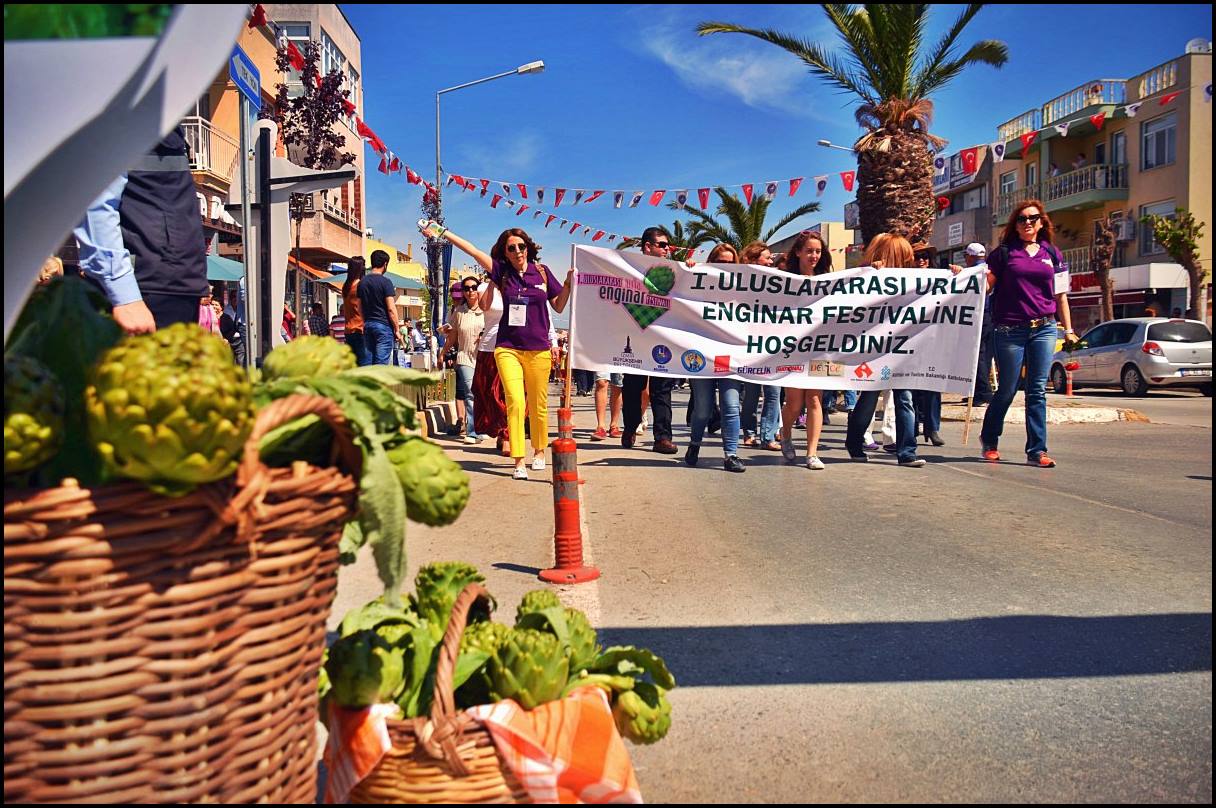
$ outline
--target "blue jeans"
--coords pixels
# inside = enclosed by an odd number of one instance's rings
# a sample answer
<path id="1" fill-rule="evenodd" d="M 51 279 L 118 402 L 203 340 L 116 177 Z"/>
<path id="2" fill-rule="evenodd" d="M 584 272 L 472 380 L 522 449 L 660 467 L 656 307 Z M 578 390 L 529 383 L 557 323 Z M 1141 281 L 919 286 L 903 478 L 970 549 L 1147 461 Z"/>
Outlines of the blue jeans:
<path id="1" fill-rule="evenodd" d="M 363 331 L 355 331 L 345 333 L 345 339 L 346 343 L 352 350 L 356 358 L 357 366 L 364 366 L 370 364 L 365 346 L 365 340 Z"/>
<path id="2" fill-rule="evenodd" d="M 999 376 L 999 386 L 985 414 L 981 435 L 981 442 L 985 448 L 997 448 L 1006 414 L 1015 397 L 1024 363 L 1026 368 L 1025 393 L 1026 426 L 1027 438 L 1025 448 L 1028 459 L 1035 460 L 1046 451 L 1046 386 L 1051 361 L 1054 354 L 1057 334 L 1055 320 L 1049 320 L 1034 330 L 1027 325 L 1013 326 L 996 326 L 994 333 L 993 345 Z"/>
<path id="3" fill-rule="evenodd" d="M 780 402 L 781 388 L 776 385 L 763 385 L 752 383 L 743 383 L 741 425 L 743 432 L 757 435 L 761 441 L 766 443 L 776 439 L 780 423 Z M 762 390 L 764 398 L 763 407 L 761 412 L 759 433 L 756 432 L 756 408 Z"/>
<path id="4" fill-rule="evenodd" d="M 899 462 L 909 462 L 916 459 L 916 415 L 912 390 L 892 390 L 896 411 L 896 452 Z"/>
<path id="5" fill-rule="evenodd" d="M 856 405 L 858 396 L 858 392 L 855 390 L 845 390 L 844 393 L 845 403 L 846 409 L 851 411 Z"/>
<path id="6" fill-rule="evenodd" d="M 474 416 L 474 399 L 472 389 L 472 383 L 475 367 L 470 365 L 459 365 L 455 365 L 456 380 L 456 397 L 465 402 L 466 420 L 466 436 L 476 436 Z"/>
<path id="7" fill-rule="evenodd" d="M 919 390 L 914 392 L 914 402 L 916 406 L 918 423 L 923 424 L 925 434 L 940 431 L 941 417 L 941 393 L 932 391 Z"/>
<path id="8" fill-rule="evenodd" d="M 374 364 L 387 365 L 392 364 L 392 358 L 395 341 L 390 324 L 374 320 L 364 322 L 364 342 L 368 365 Z"/>
<path id="9" fill-rule="evenodd" d="M 707 425 L 711 418 L 714 406 L 714 393 L 716 387 L 720 400 L 723 448 L 725 456 L 737 455 L 740 431 L 740 400 L 742 383 L 734 380 L 692 379 L 691 384 L 695 404 L 691 424 L 691 445 L 700 446 Z"/>

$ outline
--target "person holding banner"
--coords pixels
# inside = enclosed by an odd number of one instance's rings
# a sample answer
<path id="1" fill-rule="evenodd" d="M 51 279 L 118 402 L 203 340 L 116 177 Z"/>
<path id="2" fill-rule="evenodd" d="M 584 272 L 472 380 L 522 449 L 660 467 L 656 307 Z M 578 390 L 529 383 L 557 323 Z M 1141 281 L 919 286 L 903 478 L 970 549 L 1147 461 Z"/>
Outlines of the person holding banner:
<path id="1" fill-rule="evenodd" d="M 625 374 L 623 392 L 623 406 L 624 430 L 621 439 L 623 448 L 634 448 L 639 426 L 643 425 L 644 413 L 643 394 L 648 392 L 653 419 L 654 451 L 663 454 L 676 454 L 678 450 L 672 440 L 672 422 L 671 393 L 674 383 L 673 379 L 630 374 Z M 640 242 L 641 251 L 644 255 L 667 259 L 671 248 L 668 236 L 659 227 L 649 227 L 643 232 Z"/>
<path id="2" fill-rule="evenodd" d="M 1000 243 L 988 256 L 988 279 L 992 297 L 992 313 L 994 325 L 994 349 L 998 370 L 998 388 L 986 412 L 981 433 L 982 457 L 989 462 L 1000 461 L 998 443 L 1006 414 L 1016 394 L 1023 364 L 1025 368 L 1026 455 L 1028 464 L 1041 468 L 1053 468 L 1057 463 L 1047 455 L 1046 382 L 1056 343 L 1056 316 L 1065 324 L 1065 343 L 1075 342 L 1066 290 L 1056 290 L 1056 269 L 1064 265 L 1063 257 L 1053 243 L 1053 226 L 1041 201 L 1032 198 L 1015 207 L 1004 229 Z"/>
<path id="3" fill-rule="evenodd" d="M 791 463 L 797 462 L 797 454 L 792 441 L 792 428 L 803 408 L 807 410 L 806 426 L 807 442 L 807 468 L 822 471 L 825 467 L 817 456 L 818 444 L 824 420 L 822 397 L 827 391 L 787 388 L 782 418 L 783 422 L 780 447 L 785 460 Z M 786 258 L 786 271 L 796 275 L 818 275 L 831 271 L 831 256 L 821 235 L 805 230 L 793 242 Z"/>
<path id="4" fill-rule="evenodd" d="M 488 270 L 493 287 L 503 299 L 504 317 L 500 322 L 494 356 L 506 397 L 511 455 L 515 463 L 514 479 L 526 481 L 524 422 L 526 410 L 530 417 L 530 432 L 533 451 L 532 470 L 544 470 L 546 465 L 544 452 L 548 445 L 548 380 L 552 362 L 549 305 L 559 313 L 564 310 L 571 294 L 573 269 L 568 272 L 564 284 L 559 284 L 547 266 L 538 262 L 540 247 L 521 228 L 511 228 L 502 232 L 488 255 L 434 221 L 420 222 L 423 234 L 436 238 L 445 238 Z"/>
<path id="5" fill-rule="evenodd" d="M 684 460 L 691 468 L 697 466 L 703 435 L 714 415 L 716 390 L 720 406 L 720 414 L 725 470 L 739 474 L 747 470 L 737 455 L 740 431 L 740 401 L 742 382 L 736 380 L 696 378 L 690 380 L 692 414 L 690 418 L 691 435 L 690 442 Z M 710 253 L 707 263 L 737 263 L 737 255 L 733 245 L 719 243 Z"/>
<path id="6" fill-rule="evenodd" d="M 941 393 L 936 391 L 918 390 L 914 394 L 914 399 L 918 431 L 924 435 L 927 444 L 931 442 L 934 446 L 942 446 L 946 443 L 939 434 L 941 419 Z M 921 242 L 913 246 L 916 269 L 924 269 L 930 267 L 935 256 L 935 249 L 927 243 Z"/>
<path id="7" fill-rule="evenodd" d="M 767 385 L 745 382 L 743 388 L 741 424 L 744 433 L 743 446 L 754 446 L 779 452 L 782 447 L 776 439 L 778 432 L 781 413 L 781 387 L 777 385 Z M 746 246 L 740 255 L 740 263 L 768 267 L 774 267 L 771 251 L 763 241 L 756 241 Z M 758 432 L 756 428 L 756 409 L 762 391 L 764 398 Z"/>

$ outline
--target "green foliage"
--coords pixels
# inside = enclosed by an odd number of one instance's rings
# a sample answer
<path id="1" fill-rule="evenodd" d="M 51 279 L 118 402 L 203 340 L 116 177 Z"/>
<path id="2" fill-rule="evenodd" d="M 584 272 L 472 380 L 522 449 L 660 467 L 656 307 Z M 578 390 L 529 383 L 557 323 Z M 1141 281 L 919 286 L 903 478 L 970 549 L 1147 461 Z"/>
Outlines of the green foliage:
<path id="1" fill-rule="evenodd" d="M 4 41 L 54 39 L 108 38 L 129 36 L 155 37 L 160 35 L 172 15 L 174 4 L 6 4 L 4 8 Z"/>
<path id="2" fill-rule="evenodd" d="M 46 462 L 58 452 L 63 440 L 65 407 L 62 387 L 48 368 L 40 362 L 28 357 L 14 356 L 4 361 L 4 472 L 5 476 L 29 471 Z"/>
<path id="3" fill-rule="evenodd" d="M 1141 222 L 1152 228 L 1154 240 L 1163 246 L 1172 259 L 1189 270 L 1195 267 L 1199 272 L 1201 281 L 1208 274 L 1206 270 L 1202 269 L 1199 260 L 1199 242 L 1202 237 L 1204 223 L 1196 221 L 1192 213 L 1182 208 L 1177 208 L 1174 217 L 1168 217 L 1150 214 L 1142 217 Z"/>
<path id="4" fill-rule="evenodd" d="M 405 681 L 405 663 L 402 648 L 375 630 L 363 630 L 339 639 L 329 650 L 326 668 L 332 689 L 330 694 L 340 706 L 351 709 L 360 709 L 378 703 L 390 701 L 401 689 Z"/>
<path id="5" fill-rule="evenodd" d="M 768 241 L 780 230 L 800 217 L 820 210 L 820 202 L 805 203 L 784 216 L 773 227 L 765 228 L 770 203 L 762 194 L 754 195 L 750 205 L 739 197 L 730 193 L 724 188 L 719 187 L 714 190 L 720 200 L 713 216 L 693 207 L 687 207 L 683 210 L 694 218 L 687 227 L 689 242 L 697 244 L 712 242 L 731 244 L 738 252 L 754 241 Z M 674 202 L 668 206 L 678 210 Z M 725 217 L 724 223 L 719 217 Z"/>

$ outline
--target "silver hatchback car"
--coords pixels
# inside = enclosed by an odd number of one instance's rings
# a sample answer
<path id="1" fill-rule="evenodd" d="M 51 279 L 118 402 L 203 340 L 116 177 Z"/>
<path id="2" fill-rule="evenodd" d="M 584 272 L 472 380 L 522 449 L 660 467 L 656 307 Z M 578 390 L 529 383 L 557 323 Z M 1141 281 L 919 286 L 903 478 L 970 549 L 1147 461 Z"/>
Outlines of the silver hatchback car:
<path id="1" fill-rule="evenodd" d="M 1073 387 L 1120 387 L 1126 395 L 1143 395 L 1151 387 L 1196 387 L 1209 397 L 1212 393 L 1212 334 L 1206 323 L 1194 320 L 1155 318 L 1129 318 L 1102 323 L 1089 330 L 1071 352 L 1061 350 L 1054 355 L 1050 375 L 1051 388 L 1056 394 L 1066 391 L 1066 365 L 1073 363 Z"/>

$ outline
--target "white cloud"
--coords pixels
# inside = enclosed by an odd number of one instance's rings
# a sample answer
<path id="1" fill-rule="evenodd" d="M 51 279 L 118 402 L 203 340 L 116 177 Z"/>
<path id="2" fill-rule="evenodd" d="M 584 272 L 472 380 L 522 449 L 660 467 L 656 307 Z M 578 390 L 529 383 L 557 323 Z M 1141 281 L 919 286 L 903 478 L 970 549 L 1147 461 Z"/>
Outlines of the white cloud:
<path id="1" fill-rule="evenodd" d="M 493 166 L 495 171 L 504 172 L 504 176 L 492 179 L 511 180 L 529 171 L 537 165 L 543 143 L 541 135 L 535 132 L 521 131 L 511 133 L 494 143 L 476 144 L 463 144 L 456 148 L 456 161 L 445 160 L 445 166 L 452 165 L 452 170 L 475 171 L 477 166 Z"/>

